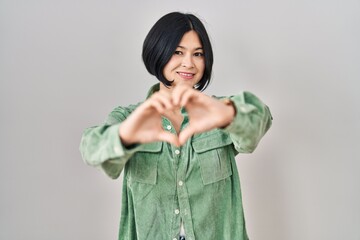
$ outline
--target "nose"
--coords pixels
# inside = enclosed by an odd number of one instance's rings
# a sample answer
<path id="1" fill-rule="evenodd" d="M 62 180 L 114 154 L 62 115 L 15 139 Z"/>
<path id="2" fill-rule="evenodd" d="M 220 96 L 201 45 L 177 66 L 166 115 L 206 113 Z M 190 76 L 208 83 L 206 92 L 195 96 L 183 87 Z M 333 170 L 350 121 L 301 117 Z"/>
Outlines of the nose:
<path id="1" fill-rule="evenodd" d="M 190 54 L 186 54 L 186 56 L 185 54 L 182 60 L 182 67 L 191 68 L 195 67 L 194 66 L 194 63 L 191 55 Z"/>

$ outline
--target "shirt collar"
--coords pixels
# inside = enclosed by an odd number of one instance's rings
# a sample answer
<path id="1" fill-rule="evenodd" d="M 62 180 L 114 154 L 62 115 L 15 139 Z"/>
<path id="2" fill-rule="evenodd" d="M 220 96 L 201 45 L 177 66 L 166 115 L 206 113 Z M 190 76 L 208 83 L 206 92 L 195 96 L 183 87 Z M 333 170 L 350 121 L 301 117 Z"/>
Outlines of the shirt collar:
<path id="1" fill-rule="evenodd" d="M 149 90 L 147 94 L 146 100 L 147 99 L 151 97 L 151 95 L 160 90 L 160 83 L 156 83 L 158 84 L 153 85 Z"/>

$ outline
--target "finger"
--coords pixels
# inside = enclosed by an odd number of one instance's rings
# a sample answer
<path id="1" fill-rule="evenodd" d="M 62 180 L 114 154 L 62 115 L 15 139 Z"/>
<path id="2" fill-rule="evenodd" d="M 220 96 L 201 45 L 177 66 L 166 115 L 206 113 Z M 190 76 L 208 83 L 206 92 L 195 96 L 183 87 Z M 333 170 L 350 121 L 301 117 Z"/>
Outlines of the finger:
<path id="1" fill-rule="evenodd" d="M 200 92 L 196 92 L 196 90 L 190 89 L 188 91 L 184 92 L 182 96 L 181 95 L 180 104 L 182 106 L 186 106 L 192 99 L 196 99 L 197 95 Z"/>
<path id="2" fill-rule="evenodd" d="M 190 126 L 186 127 L 184 130 L 183 129 L 179 135 L 179 144 L 181 145 L 185 144 L 185 143 L 189 138 L 195 134 L 195 130 Z"/>
<path id="3" fill-rule="evenodd" d="M 158 136 L 159 140 L 162 141 L 168 142 L 178 147 L 179 146 L 180 146 L 179 140 L 176 135 L 175 135 L 171 133 L 167 132 L 163 131 L 165 132 L 160 132 Z"/>
<path id="4" fill-rule="evenodd" d="M 164 104 L 163 106 L 161 102 L 156 99 L 151 99 L 150 103 L 149 101 L 149 106 L 155 108 L 158 113 L 162 113 L 165 112 L 165 108 Z"/>
<path id="5" fill-rule="evenodd" d="M 176 86 L 172 94 L 172 100 L 174 104 L 174 105 L 178 106 L 180 105 L 180 101 L 182 97 L 182 96 L 187 90 L 191 89 L 191 88 L 185 85 L 179 85 L 177 86 Z"/>
<path id="6" fill-rule="evenodd" d="M 175 107 L 174 106 L 171 99 L 171 95 L 166 93 L 160 93 L 160 92 L 153 97 L 155 98 L 160 102 L 161 102 L 162 106 L 163 104 L 166 110 L 171 110 Z"/>

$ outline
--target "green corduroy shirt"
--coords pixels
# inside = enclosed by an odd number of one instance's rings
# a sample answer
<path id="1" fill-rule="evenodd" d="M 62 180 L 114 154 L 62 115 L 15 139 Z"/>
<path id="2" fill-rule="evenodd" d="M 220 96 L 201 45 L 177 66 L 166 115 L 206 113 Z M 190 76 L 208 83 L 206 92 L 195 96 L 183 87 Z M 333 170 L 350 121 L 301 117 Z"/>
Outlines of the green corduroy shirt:
<path id="1" fill-rule="evenodd" d="M 182 147 L 176 147 L 166 142 L 156 142 L 148 144 L 139 144 L 129 149 L 123 146 L 118 134 L 119 126 L 139 104 L 115 108 L 109 115 L 104 124 L 86 129 L 83 134 L 80 146 L 82 157 L 87 164 L 102 168 L 108 176 L 115 179 L 119 177 L 120 173 L 124 170 L 119 240 L 178 240 L 181 221 L 183 222 L 187 240 L 247 240 L 239 177 L 234 157 L 239 153 L 249 153 L 253 152 L 260 140 L 271 126 L 272 118 L 268 107 L 252 93 L 244 92 L 239 94 L 229 97 L 233 102 L 236 109 L 236 115 L 232 123 L 224 129 L 214 129 L 210 131 L 194 135 Z M 164 117 L 161 121 L 165 130 L 176 134 L 171 122 Z M 189 120 L 185 109 L 180 110 L 184 117 L 181 127 L 183 130 L 188 124 Z M 148 96 L 159 89 L 159 83 L 150 89 Z"/>

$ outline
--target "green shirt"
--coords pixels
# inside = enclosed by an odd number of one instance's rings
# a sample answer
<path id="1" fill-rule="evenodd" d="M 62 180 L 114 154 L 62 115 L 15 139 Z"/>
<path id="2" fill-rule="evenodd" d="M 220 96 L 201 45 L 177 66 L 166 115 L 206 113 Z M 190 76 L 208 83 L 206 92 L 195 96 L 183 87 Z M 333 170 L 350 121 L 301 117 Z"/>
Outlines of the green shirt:
<path id="1" fill-rule="evenodd" d="M 272 118 L 268 107 L 254 95 L 248 92 L 244 92 L 230 97 L 236 108 L 236 115 L 232 123 L 224 129 L 216 129 L 203 133 L 194 135 L 182 147 L 177 147 L 165 142 L 156 142 L 148 144 L 140 144 L 128 149 L 123 146 L 118 135 L 119 124 L 141 103 L 124 107 L 117 107 L 109 115 L 105 124 L 86 129 L 82 137 L 80 149 L 83 158 L 86 163 L 93 166 L 101 167 L 109 177 L 116 179 L 124 169 L 124 177 L 122 195 L 122 204 L 119 237 L 122 240 L 171 240 L 178 239 L 181 221 L 183 221 L 187 240 L 244 240 L 248 239 L 245 226 L 239 178 L 235 160 L 235 156 L 239 153 L 248 153 L 252 152 L 271 125 Z M 176 134 L 171 122 L 163 117 L 162 122 L 164 129 Z M 182 109 L 184 119 L 180 129 L 186 128 L 188 121 L 186 110 Z M 149 92 L 149 96 L 160 87 L 158 83 Z"/>

